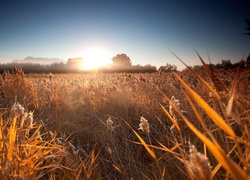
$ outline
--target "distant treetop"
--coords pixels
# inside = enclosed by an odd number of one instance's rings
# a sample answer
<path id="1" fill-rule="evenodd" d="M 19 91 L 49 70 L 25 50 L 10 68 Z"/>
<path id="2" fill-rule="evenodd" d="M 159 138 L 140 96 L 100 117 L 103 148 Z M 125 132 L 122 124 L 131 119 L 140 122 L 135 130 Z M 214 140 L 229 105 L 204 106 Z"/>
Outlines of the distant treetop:
<path id="1" fill-rule="evenodd" d="M 127 67 L 131 67 L 132 65 L 132 63 L 130 59 L 127 55 L 123 53 L 124 54 L 118 54 L 114 57 L 112 59 L 113 65 L 118 66 Z"/>

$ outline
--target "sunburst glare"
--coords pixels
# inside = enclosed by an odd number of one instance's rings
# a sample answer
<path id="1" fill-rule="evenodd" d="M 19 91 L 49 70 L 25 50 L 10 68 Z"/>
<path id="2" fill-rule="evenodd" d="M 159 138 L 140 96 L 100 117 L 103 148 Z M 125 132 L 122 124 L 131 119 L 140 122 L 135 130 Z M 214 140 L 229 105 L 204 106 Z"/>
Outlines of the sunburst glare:
<path id="1" fill-rule="evenodd" d="M 112 61 L 111 62 L 112 56 L 113 54 L 107 50 L 103 48 L 97 47 L 92 47 L 87 49 L 83 52 L 83 56 L 84 62 L 85 62 L 83 66 L 84 66 L 83 69 L 93 69 L 110 64 Z"/>

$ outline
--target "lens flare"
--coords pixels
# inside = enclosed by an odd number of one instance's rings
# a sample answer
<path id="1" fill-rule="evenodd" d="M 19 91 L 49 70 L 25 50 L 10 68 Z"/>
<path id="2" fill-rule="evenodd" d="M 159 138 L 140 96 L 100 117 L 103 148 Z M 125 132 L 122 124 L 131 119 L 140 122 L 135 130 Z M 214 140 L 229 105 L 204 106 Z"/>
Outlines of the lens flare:
<path id="1" fill-rule="evenodd" d="M 109 64 L 113 61 L 111 61 L 112 57 L 111 53 L 103 48 L 96 47 L 92 47 L 90 48 L 85 50 L 83 54 L 83 58 L 85 63 L 84 63 L 83 67 L 84 65 L 83 69 L 93 69 L 98 68 Z"/>

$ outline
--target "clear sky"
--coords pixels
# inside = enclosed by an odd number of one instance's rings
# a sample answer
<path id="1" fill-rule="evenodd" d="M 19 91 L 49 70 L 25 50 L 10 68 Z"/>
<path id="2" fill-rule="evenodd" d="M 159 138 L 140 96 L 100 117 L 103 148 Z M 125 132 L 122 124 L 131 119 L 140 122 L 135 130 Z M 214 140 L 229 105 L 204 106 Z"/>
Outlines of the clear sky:
<path id="1" fill-rule="evenodd" d="M 229 59 L 233 62 L 237 62 L 244 57 L 245 60 L 250 51 L 250 36 L 244 35 L 246 25 L 245 20 L 246 18 L 250 19 L 250 0 L 182 0 L 184 1 L 155 0 L 79 0 L 0 0 L 0 62 L 6 62 L 15 59 L 23 59 L 28 56 L 39 57 L 68 59 L 81 56 L 86 49 L 96 47 L 103 48 L 111 54 L 111 58 L 117 54 L 124 53 L 130 57 L 133 65 L 142 64 L 140 65 L 150 64 L 158 67 L 167 63 L 176 64 L 179 70 L 182 67 L 176 58 L 171 54 L 170 49 L 189 65 L 200 64 L 199 60 L 195 53 L 195 48 L 208 63 L 208 53 L 213 64 L 217 63 L 224 59 Z"/>

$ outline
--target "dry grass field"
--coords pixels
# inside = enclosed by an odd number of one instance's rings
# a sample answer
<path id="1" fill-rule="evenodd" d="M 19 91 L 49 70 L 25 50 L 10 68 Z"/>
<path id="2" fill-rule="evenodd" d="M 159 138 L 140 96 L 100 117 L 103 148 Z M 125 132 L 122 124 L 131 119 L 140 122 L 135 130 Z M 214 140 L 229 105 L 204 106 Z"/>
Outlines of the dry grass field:
<path id="1" fill-rule="evenodd" d="M 205 64 L 205 70 L 193 72 L 189 70 L 174 73 L 128 74 L 23 74 L 21 69 L 14 73 L 4 73 L 0 79 L 0 179 L 129 179 L 133 180 L 142 179 L 243 179 L 250 179 L 250 73 L 246 70 L 223 70 L 212 72 Z"/>

